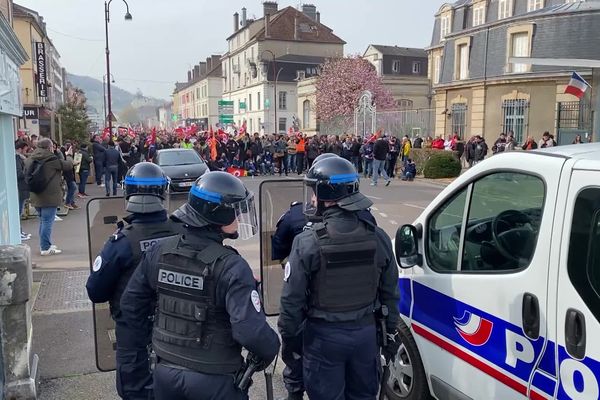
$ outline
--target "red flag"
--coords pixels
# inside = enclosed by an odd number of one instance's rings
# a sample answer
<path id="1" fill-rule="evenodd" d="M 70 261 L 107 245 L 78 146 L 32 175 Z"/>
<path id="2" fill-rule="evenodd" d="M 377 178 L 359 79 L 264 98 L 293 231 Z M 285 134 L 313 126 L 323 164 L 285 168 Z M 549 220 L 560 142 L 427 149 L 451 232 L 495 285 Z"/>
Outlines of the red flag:
<path id="1" fill-rule="evenodd" d="M 147 145 L 151 145 L 156 143 L 156 128 L 153 128 L 151 132 L 151 133 L 150 137 L 146 140 Z"/>
<path id="2" fill-rule="evenodd" d="M 366 143 L 372 143 L 376 141 L 379 137 L 381 137 L 382 130 L 381 129 L 376 132 L 377 133 L 372 134 L 370 138 L 368 139 Z"/>
<path id="3" fill-rule="evenodd" d="M 110 130 L 107 126 L 103 131 L 102 138 L 102 140 L 105 140 L 109 138 L 110 136 L 111 131 Z"/>
<path id="4" fill-rule="evenodd" d="M 244 169 L 242 168 L 231 167 L 227 168 L 227 172 L 237 177 L 247 176 L 247 171 Z"/>

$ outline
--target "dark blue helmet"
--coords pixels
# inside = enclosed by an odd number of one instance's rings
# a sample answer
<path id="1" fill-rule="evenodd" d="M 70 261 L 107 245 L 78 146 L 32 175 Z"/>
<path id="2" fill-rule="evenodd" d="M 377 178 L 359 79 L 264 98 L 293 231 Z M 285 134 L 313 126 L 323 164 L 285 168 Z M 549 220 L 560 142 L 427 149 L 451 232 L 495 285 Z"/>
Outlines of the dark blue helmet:
<path id="1" fill-rule="evenodd" d="M 124 182 L 124 190 L 125 198 L 127 202 L 126 207 L 127 211 L 135 213 L 150 213 L 160 211 L 165 209 L 163 201 L 168 198 L 168 193 L 169 183 L 168 179 L 160 167 L 152 163 L 146 162 L 141 162 L 130 168 L 126 175 Z"/>

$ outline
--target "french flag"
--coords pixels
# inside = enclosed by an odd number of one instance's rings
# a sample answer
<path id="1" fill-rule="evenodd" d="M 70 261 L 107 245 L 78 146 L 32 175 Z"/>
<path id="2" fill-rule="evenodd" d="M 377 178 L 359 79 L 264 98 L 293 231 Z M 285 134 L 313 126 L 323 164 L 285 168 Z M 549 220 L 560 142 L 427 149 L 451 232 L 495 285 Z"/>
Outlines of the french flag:
<path id="1" fill-rule="evenodd" d="M 571 79 L 565 90 L 565 94 L 572 94 L 580 99 L 584 96 L 586 91 L 590 86 L 577 72 L 573 72 Z"/>

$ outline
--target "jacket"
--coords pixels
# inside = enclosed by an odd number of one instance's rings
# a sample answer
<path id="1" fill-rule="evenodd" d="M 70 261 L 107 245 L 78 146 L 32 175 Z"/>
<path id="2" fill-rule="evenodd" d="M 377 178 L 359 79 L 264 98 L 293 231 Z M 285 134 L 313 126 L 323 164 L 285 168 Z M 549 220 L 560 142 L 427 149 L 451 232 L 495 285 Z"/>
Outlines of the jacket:
<path id="1" fill-rule="evenodd" d="M 102 164 L 104 160 L 105 156 L 106 148 L 103 144 L 97 142 L 93 142 L 92 144 L 93 156 L 96 162 L 100 164 Z"/>
<path id="2" fill-rule="evenodd" d="M 62 173 L 64 171 L 73 170 L 73 162 L 59 159 L 56 155 L 47 149 L 43 149 L 38 147 L 33 152 L 29 158 L 25 163 L 25 169 L 26 171 L 35 160 L 42 161 L 47 160 L 44 166 L 44 174 L 47 185 L 45 190 L 40 193 L 30 193 L 31 203 L 34 207 L 59 207 L 63 202 L 63 195 L 61 183 Z"/>
<path id="3" fill-rule="evenodd" d="M 17 181 L 19 200 L 22 201 L 30 197 L 29 187 L 25 181 L 25 157 L 21 156 L 20 154 L 16 154 L 16 167 Z"/>
<path id="4" fill-rule="evenodd" d="M 118 167 L 121 159 L 121 154 L 116 148 L 112 147 L 108 149 L 107 149 L 105 153 L 104 152 L 105 155 L 104 166 L 108 168 L 109 167 Z"/>
<path id="5" fill-rule="evenodd" d="M 385 160 L 389 150 L 389 146 L 387 142 L 386 141 L 382 139 L 378 139 L 375 143 L 373 149 L 373 155 L 375 160 L 377 160 L 381 161 Z"/>
<path id="6" fill-rule="evenodd" d="M 90 163 L 91 163 L 93 159 L 90 155 L 88 151 L 86 150 L 81 149 L 80 153 L 82 156 L 82 158 L 80 166 L 80 171 L 89 171 L 90 169 Z"/>

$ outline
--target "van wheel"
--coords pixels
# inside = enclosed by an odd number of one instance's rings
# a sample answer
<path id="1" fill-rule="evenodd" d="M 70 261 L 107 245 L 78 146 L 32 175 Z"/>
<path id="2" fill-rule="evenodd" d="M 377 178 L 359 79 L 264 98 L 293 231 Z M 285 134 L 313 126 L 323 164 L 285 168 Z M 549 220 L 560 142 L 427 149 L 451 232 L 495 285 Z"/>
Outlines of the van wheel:
<path id="1" fill-rule="evenodd" d="M 399 350 L 394 361 L 390 366 L 389 375 L 385 387 L 385 391 L 386 395 L 389 400 L 422 400 L 431 399 L 430 393 L 424 369 L 419 352 L 413 337 L 408 327 L 401 320 L 398 325 L 399 336 L 401 343 Z"/>

